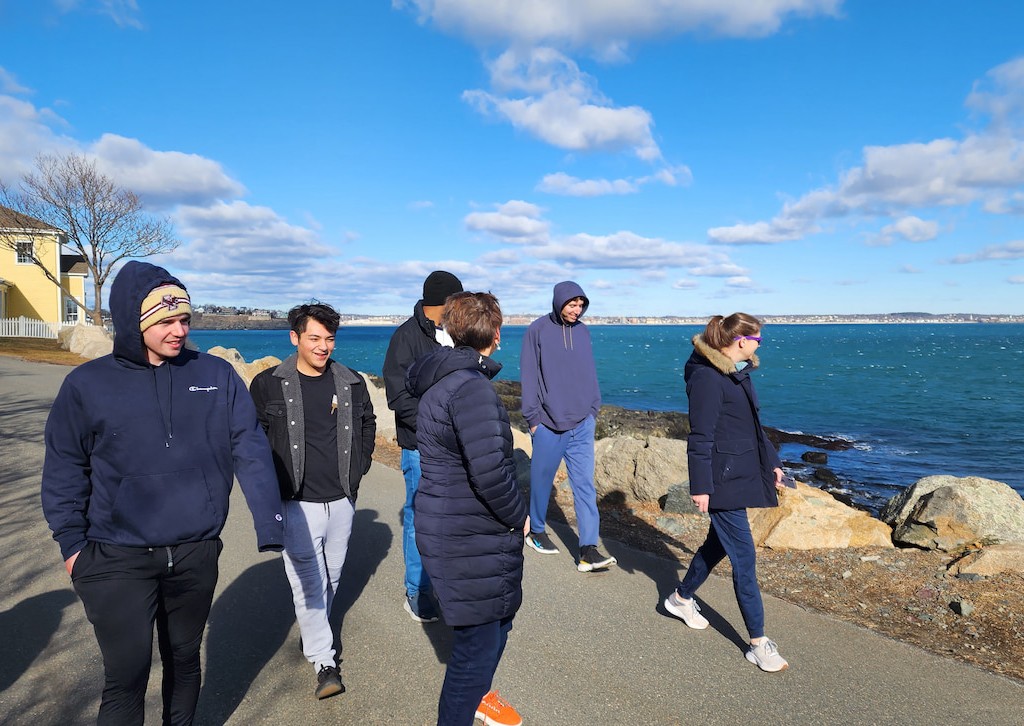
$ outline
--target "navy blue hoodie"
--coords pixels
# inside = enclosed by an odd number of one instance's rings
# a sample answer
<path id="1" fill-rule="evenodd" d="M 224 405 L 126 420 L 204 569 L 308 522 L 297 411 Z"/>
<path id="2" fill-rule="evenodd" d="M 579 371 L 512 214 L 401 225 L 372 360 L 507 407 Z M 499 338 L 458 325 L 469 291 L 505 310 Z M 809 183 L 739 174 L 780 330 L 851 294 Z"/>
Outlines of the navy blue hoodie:
<path id="1" fill-rule="evenodd" d="M 224 527 L 234 475 L 238 476 L 254 519 L 259 549 L 281 549 L 283 538 L 280 495 L 268 441 L 257 423 L 256 410 L 242 381 L 225 360 L 186 349 L 157 367 L 149 364 L 139 323 L 142 302 L 148 292 L 165 283 L 182 284 L 164 269 L 132 260 L 121 269 L 111 287 L 110 306 L 116 332 L 113 353 L 80 365 L 67 376 L 53 404 L 45 429 L 46 450 L 41 489 L 43 512 L 66 560 L 91 541 L 138 547 L 167 546 L 216 538 Z"/>
<path id="2" fill-rule="evenodd" d="M 571 281 L 557 283 L 554 288 L 552 312 L 534 321 L 528 328 L 523 340 L 521 355 L 522 413 L 531 428 L 541 424 L 555 431 L 568 431 L 590 416 L 597 416 L 601 405 L 601 398 L 589 331 L 581 321 L 590 303 L 581 286 Z M 566 303 L 577 297 L 583 297 L 583 310 L 575 323 L 568 323 L 561 318 L 561 311 Z"/>

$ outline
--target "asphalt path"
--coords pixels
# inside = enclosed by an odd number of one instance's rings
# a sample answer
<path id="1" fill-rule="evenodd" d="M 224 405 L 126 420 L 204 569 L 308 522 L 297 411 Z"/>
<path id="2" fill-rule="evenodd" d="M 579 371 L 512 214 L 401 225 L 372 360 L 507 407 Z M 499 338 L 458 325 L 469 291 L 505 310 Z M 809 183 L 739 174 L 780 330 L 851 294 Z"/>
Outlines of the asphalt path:
<path id="1" fill-rule="evenodd" d="M 712 577 L 699 592 L 712 627 L 698 632 L 663 614 L 659 603 L 682 575 L 675 563 L 604 541 L 621 565 L 606 573 L 578 574 L 573 559 L 577 544 L 571 530 L 555 525 L 553 535 L 563 548 L 558 557 L 526 552 L 524 606 L 517 617 L 494 684 L 531 725 L 558 726 L 649 724 L 1024 724 L 1024 684 L 912 647 L 767 596 L 765 602 L 768 631 L 792 666 L 781 674 L 764 674 L 745 660 L 743 627 L 729 580 Z M 236 486 L 224 539 L 220 579 L 204 644 L 204 682 L 196 724 L 433 724 L 451 633 L 444 624 L 416 624 L 404 613 L 400 511 L 405 491 L 400 473 L 375 463 L 362 485 L 348 559 L 333 614 L 344 642 L 342 672 L 348 692 L 324 701 L 314 699 L 315 673 L 300 654 L 290 597 L 279 556 L 257 553 L 250 515 Z M 84 724 L 94 722 L 102 683 L 102 666 L 93 635 L 42 517 L 39 500 L 43 426 L 52 400 L 68 368 L 0 357 L 0 668 L 0 724 Z M 160 723 L 159 662 L 155 659 L 147 701 L 147 723 Z"/>

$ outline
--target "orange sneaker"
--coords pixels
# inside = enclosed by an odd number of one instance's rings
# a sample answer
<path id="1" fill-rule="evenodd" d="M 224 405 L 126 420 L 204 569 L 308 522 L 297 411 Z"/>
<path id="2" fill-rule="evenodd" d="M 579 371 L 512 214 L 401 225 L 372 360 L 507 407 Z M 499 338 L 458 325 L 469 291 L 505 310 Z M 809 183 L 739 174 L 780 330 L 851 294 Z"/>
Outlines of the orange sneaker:
<path id="1" fill-rule="evenodd" d="M 486 726 L 521 726 L 523 722 L 519 714 L 510 704 L 500 697 L 497 691 L 491 691 L 484 696 L 475 713 L 475 718 L 481 721 Z"/>

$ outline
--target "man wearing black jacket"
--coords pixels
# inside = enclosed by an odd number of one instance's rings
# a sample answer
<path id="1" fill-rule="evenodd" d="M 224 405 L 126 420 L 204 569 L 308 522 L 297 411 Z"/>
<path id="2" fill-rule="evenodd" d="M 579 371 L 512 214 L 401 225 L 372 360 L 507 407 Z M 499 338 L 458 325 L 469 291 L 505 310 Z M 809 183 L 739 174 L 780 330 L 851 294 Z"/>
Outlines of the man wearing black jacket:
<path id="1" fill-rule="evenodd" d="M 445 271 L 434 271 L 423 281 L 423 298 L 416 303 L 412 316 L 397 328 L 390 341 L 383 368 L 388 405 L 395 412 L 397 439 L 402 450 L 401 463 L 406 486 L 406 500 L 403 510 L 403 549 L 405 561 L 405 577 L 406 599 L 404 607 L 412 619 L 419 622 L 435 622 L 439 617 L 431 597 L 432 587 L 428 576 L 423 569 L 415 538 L 413 502 L 420 477 L 420 458 L 416 438 L 416 425 L 418 398 L 406 390 L 406 372 L 416 359 L 444 345 L 452 347 L 451 339 L 439 325 L 447 296 L 464 290 L 457 276 Z"/>
<path id="2" fill-rule="evenodd" d="M 317 675 L 316 698 L 321 699 L 344 692 L 329 618 L 347 553 L 359 483 L 371 464 L 376 429 L 375 416 L 364 379 L 356 372 L 331 359 L 340 316 L 329 305 L 314 303 L 297 306 L 288 313 L 291 342 L 298 350 L 279 365 L 257 375 L 250 388 L 259 421 L 270 441 L 284 508 L 284 568 L 291 587 L 303 652 Z"/>

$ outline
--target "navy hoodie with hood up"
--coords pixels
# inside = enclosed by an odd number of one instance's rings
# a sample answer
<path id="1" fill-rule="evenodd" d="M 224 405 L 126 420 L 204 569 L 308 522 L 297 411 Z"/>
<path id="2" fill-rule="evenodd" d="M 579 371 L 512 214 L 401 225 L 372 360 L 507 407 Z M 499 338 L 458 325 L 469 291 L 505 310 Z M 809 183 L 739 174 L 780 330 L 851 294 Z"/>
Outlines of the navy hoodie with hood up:
<path id="1" fill-rule="evenodd" d="M 135 547 L 168 546 L 217 538 L 224 526 L 234 475 L 238 477 L 254 519 L 259 550 L 280 550 L 283 543 L 281 501 L 269 444 L 257 421 L 255 407 L 242 381 L 225 360 L 187 349 L 157 367 L 149 364 L 139 324 L 142 301 L 151 289 L 163 284 L 182 284 L 162 268 L 131 260 L 120 270 L 111 287 L 110 307 L 116 332 L 113 353 L 80 365 L 67 376 L 53 404 L 45 429 L 46 450 L 41 491 L 44 514 L 65 560 L 93 541 Z"/>
<path id="2" fill-rule="evenodd" d="M 536 320 L 529 326 L 523 340 L 521 355 L 522 413 L 531 428 L 541 424 L 555 431 L 568 431 L 590 416 L 597 416 L 601 405 L 601 398 L 589 331 L 581 320 L 589 306 L 589 300 L 580 286 L 571 280 L 555 284 L 551 313 Z M 565 304 L 576 297 L 583 297 L 583 309 L 575 324 L 562 320 L 561 311 Z"/>

